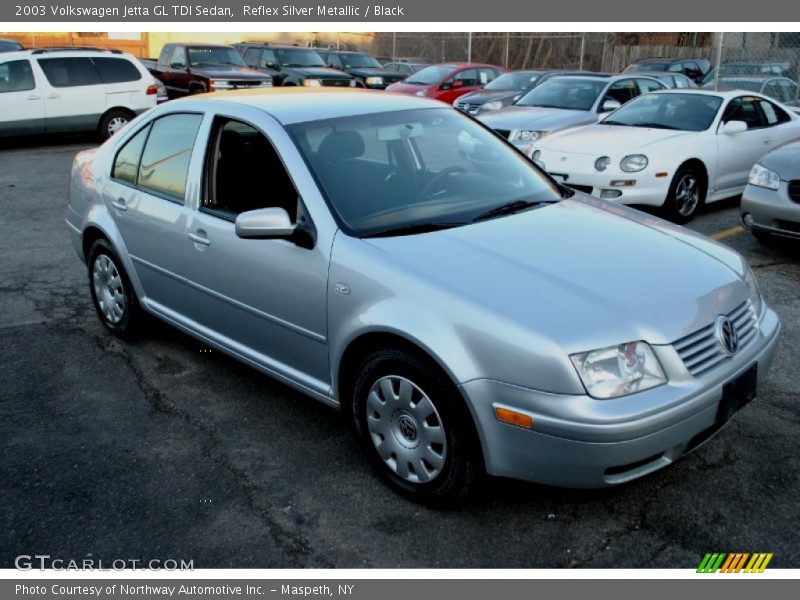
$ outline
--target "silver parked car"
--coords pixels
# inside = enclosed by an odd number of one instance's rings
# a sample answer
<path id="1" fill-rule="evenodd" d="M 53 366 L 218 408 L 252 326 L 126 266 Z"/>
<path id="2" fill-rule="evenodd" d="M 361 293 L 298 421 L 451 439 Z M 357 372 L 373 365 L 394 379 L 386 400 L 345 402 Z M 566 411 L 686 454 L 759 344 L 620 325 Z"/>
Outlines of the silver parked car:
<path id="1" fill-rule="evenodd" d="M 779 147 L 763 156 L 753 167 L 750 173 L 747 186 L 742 196 L 741 209 L 742 222 L 759 240 L 768 241 L 774 236 L 800 238 L 800 140 Z"/>
<path id="2" fill-rule="evenodd" d="M 780 320 L 764 303 L 750 269 L 739 254 L 711 240 L 645 214 L 561 187 L 498 137 L 451 107 L 413 96 L 282 88 L 193 97 L 163 104 L 138 119 L 99 149 L 78 154 L 72 170 L 66 222 L 79 257 L 87 263 L 91 294 L 101 321 L 116 335 L 134 334 L 144 311 L 345 413 L 374 465 L 393 487 L 420 500 L 445 501 L 462 495 L 485 473 L 565 486 L 600 487 L 623 483 L 668 465 L 709 438 L 755 395 L 757 381 L 764 377 L 778 340 Z"/>
<path id="3" fill-rule="evenodd" d="M 635 97 L 647 92 L 667 88 L 665 84 L 651 77 L 620 75 L 595 74 L 576 76 L 558 76 L 536 85 L 511 105 L 494 111 L 481 113 L 476 118 L 511 142 L 524 153 L 530 156 L 534 149 L 534 144 L 543 137 L 555 132 L 593 123 Z"/>

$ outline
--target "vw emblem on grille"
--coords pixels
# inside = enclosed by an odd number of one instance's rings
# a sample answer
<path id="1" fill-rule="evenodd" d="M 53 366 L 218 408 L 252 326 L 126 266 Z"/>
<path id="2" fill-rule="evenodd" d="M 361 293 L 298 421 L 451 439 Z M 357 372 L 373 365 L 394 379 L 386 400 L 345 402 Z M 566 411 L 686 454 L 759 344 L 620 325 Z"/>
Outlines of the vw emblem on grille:
<path id="1" fill-rule="evenodd" d="M 716 321 L 716 335 L 722 347 L 727 354 L 731 355 L 737 352 L 739 345 L 739 336 L 733 323 L 727 316 L 719 316 Z"/>

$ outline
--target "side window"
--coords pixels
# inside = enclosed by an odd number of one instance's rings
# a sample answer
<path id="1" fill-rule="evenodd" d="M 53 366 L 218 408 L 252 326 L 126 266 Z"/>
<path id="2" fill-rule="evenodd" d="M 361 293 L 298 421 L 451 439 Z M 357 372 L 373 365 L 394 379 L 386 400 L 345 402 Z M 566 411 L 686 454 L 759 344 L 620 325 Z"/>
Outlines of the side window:
<path id="1" fill-rule="evenodd" d="M 342 68 L 342 63 L 340 59 L 337 55 L 332 53 L 328 53 L 324 60 L 329 65 L 334 68 Z"/>
<path id="2" fill-rule="evenodd" d="M 172 68 L 185 68 L 187 65 L 186 50 L 182 47 L 175 47 L 171 57 L 169 66 Z"/>
<path id="3" fill-rule="evenodd" d="M 274 50 L 268 49 L 264 49 L 259 65 L 262 68 L 271 68 L 278 64 L 278 61 L 275 55 Z"/>
<path id="4" fill-rule="evenodd" d="M 783 123 L 790 120 L 789 115 L 778 106 L 766 100 L 758 100 L 758 106 L 762 113 L 767 126 L 771 126 Z"/>
<path id="5" fill-rule="evenodd" d="M 11 61 L 0 64 L 0 93 L 31 90 L 35 88 L 35 82 L 30 63 L 28 60 L 18 60 L 16 61 Z"/>
<path id="6" fill-rule="evenodd" d="M 479 85 L 485 85 L 489 83 L 498 77 L 498 73 L 495 69 L 487 68 L 479 68 Z"/>
<path id="7" fill-rule="evenodd" d="M 98 72 L 90 58 L 47 58 L 38 60 L 50 84 L 54 87 L 71 87 L 97 85 L 101 83 Z"/>
<path id="8" fill-rule="evenodd" d="M 102 83 L 108 84 L 137 81 L 142 79 L 142 74 L 131 61 L 123 58 L 113 58 L 100 57 L 92 59 Z"/>
<path id="9" fill-rule="evenodd" d="M 478 74 L 477 69 L 467 69 L 458 73 L 453 77 L 453 81 L 462 81 L 464 86 L 473 86 L 478 85 Z"/>
<path id="10" fill-rule="evenodd" d="M 635 81 L 632 79 L 625 79 L 617 82 L 610 86 L 604 98 L 604 101 L 610 99 L 616 100 L 622 104 L 624 104 L 635 97 L 639 94 Z"/>
<path id="11" fill-rule="evenodd" d="M 128 140 L 118 152 L 113 165 L 112 174 L 112 178 L 129 184 L 136 185 L 137 181 L 137 176 L 142 152 L 150 127 L 147 126 Z"/>
<path id="12" fill-rule="evenodd" d="M 219 119 L 212 130 L 212 141 L 207 162 L 207 176 L 201 210 L 232 220 L 240 213 L 261 208 L 276 207 L 284 208 L 293 222 L 297 219 L 299 195 L 276 150 L 264 134 L 250 125 L 235 120 Z M 270 184 L 264 185 L 265 178 Z"/>
<path id="13" fill-rule="evenodd" d="M 653 80 L 643 79 L 638 79 L 637 82 L 639 89 L 640 93 L 646 93 L 652 91 L 663 89 L 664 86 L 658 82 Z"/>
<path id="14" fill-rule="evenodd" d="M 748 129 L 753 129 L 763 127 L 767 124 L 761 110 L 757 105 L 757 99 L 753 97 L 739 97 L 730 101 L 723 114 L 722 121 L 726 123 L 733 120 L 743 121 L 748 125 Z"/>
<path id="15" fill-rule="evenodd" d="M 770 81 L 764 88 L 763 92 L 765 95 L 780 101 L 782 99 L 781 95 L 781 91 L 776 81 Z"/>
<path id="16" fill-rule="evenodd" d="M 675 88 L 684 89 L 690 87 L 688 80 L 684 77 L 678 76 L 674 76 Z"/>
<path id="17" fill-rule="evenodd" d="M 152 191 L 169 199 L 182 203 L 184 199 L 188 169 L 195 140 L 202 118 L 199 114 L 172 114 L 156 120 L 153 124 L 142 155 L 137 182 L 139 187 Z"/>
<path id="18" fill-rule="evenodd" d="M 684 69 L 684 64 L 679 62 L 678 63 L 674 63 L 670 65 L 667 69 L 668 72 L 671 72 L 682 73 Z"/>
<path id="19" fill-rule="evenodd" d="M 263 51 L 258 48 L 249 48 L 245 53 L 243 57 L 244 60 L 247 65 L 253 67 L 257 67 L 264 66 L 260 62 L 261 55 Z"/>
<path id="20" fill-rule="evenodd" d="M 780 98 L 782 102 L 787 102 L 795 100 L 797 96 L 797 85 L 789 81 L 785 80 L 780 80 L 779 84 L 781 92 L 781 96 Z"/>

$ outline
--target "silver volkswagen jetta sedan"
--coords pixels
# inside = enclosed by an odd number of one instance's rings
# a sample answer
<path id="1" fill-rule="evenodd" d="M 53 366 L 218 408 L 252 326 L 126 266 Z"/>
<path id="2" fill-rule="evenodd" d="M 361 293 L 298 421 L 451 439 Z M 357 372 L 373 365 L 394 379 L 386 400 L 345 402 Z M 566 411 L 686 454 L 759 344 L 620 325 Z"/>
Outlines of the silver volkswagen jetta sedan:
<path id="1" fill-rule="evenodd" d="M 78 154 L 72 170 L 66 222 L 77 252 L 87 264 L 92 298 L 103 324 L 118 336 L 134 333 L 145 311 L 299 390 L 345 412 L 373 464 L 391 485 L 416 499 L 444 502 L 462 495 L 485 473 L 565 486 L 600 487 L 626 482 L 665 466 L 705 441 L 753 396 L 772 358 L 781 325 L 775 313 L 765 305 L 749 267 L 739 254 L 707 238 L 645 214 L 560 187 L 506 142 L 453 108 L 421 98 L 350 91 L 276 89 L 198 96 L 162 105 L 139 118 L 98 149 Z"/>

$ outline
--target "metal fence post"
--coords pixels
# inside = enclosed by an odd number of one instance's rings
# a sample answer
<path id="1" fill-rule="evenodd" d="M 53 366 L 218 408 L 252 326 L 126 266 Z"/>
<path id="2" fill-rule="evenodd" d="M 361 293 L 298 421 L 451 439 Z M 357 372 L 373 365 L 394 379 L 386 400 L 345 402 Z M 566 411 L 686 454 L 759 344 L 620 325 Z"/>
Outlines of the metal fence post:
<path id="1" fill-rule="evenodd" d="M 714 83 L 714 90 L 718 90 L 719 84 L 719 79 L 722 61 L 722 57 L 724 38 L 724 32 L 719 32 L 718 40 L 717 44 L 716 61 L 716 67 Z"/>
<path id="2" fill-rule="evenodd" d="M 585 45 L 585 40 L 586 34 L 584 31 L 581 35 L 580 56 L 578 70 L 583 70 L 584 61 Z"/>
<path id="3" fill-rule="evenodd" d="M 470 63 L 472 62 L 472 32 L 468 32 L 468 37 L 467 44 L 468 42 L 467 51 L 467 62 Z"/>
<path id="4" fill-rule="evenodd" d="M 510 49 L 510 32 L 506 32 L 505 56 L 504 67 L 507 68 L 509 67 Z"/>
<path id="5" fill-rule="evenodd" d="M 393 31 L 392 36 L 392 62 L 396 62 L 396 51 L 397 33 Z"/>

